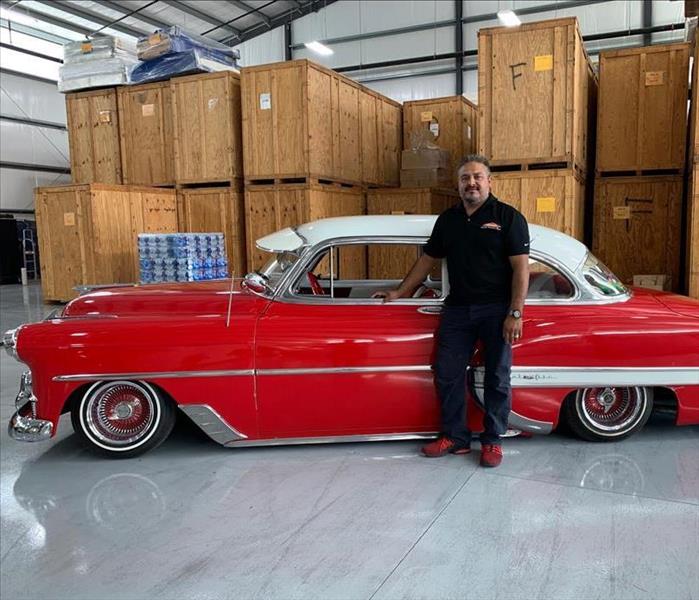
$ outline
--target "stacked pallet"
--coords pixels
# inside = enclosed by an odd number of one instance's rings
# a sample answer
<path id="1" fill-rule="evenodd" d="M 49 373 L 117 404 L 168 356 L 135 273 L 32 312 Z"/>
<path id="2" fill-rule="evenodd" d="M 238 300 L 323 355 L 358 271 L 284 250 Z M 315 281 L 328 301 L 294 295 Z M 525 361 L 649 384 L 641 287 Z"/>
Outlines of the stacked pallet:
<path id="1" fill-rule="evenodd" d="M 597 81 L 584 47 L 576 18 L 567 18 L 525 24 L 516 28 L 498 27 L 479 30 L 479 121 L 478 128 L 479 152 L 490 158 L 495 189 L 500 191 L 503 201 L 521 205 L 530 222 L 554 226 L 582 240 L 584 228 L 580 220 L 584 212 L 587 175 L 589 171 L 591 143 L 596 103 Z M 506 195 L 519 192 L 519 198 Z"/>
<path id="2" fill-rule="evenodd" d="M 669 283 L 668 287 L 677 291 L 683 289 L 680 266 L 683 181 L 685 166 L 689 61 L 689 44 L 682 43 L 604 52 L 600 53 L 600 83 L 594 214 L 593 249 L 600 259 L 627 283 L 633 283 L 634 277 L 659 274 Z"/>
<path id="3" fill-rule="evenodd" d="M 248 269 L 259 269 L 266 258 L 253 247 L 256 239 L 279 228 L 323 217 L 364 214 L 366 210 L 364 186 L 398 186 L 402 120 L 401 105 L 335 72 L 306 60 L 297 60 L 242 69 L 241 74 L 245 185 L 245 204 L 247 231 Z"/>

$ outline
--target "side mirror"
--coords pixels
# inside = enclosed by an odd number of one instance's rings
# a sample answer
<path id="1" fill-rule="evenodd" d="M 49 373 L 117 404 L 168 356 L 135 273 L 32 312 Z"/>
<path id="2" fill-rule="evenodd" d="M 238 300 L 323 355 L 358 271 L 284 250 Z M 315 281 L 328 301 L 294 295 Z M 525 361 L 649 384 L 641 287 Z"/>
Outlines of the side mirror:
<path id="1" fill-rule="evenodd" d="M 266 278 L 261 274 L 257 272 L 253 272 L 247 274 L 241 283 L 242 287 L 252 292 L 257 294 L 272 293 L 272 289 L 267 283 Z"/>

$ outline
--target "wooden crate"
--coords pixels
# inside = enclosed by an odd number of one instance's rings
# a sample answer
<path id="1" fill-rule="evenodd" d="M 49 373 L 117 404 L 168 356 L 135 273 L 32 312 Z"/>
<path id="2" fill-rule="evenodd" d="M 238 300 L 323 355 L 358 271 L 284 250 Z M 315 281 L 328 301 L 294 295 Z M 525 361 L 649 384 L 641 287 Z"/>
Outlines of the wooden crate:
<path id="1" fill-rule="evenodd" d="M 584 237 L 584 221 L 586 190 L 585 181 L 575 169 L 566 169 L 564 170 L 551 170 L 499 173 L 492 173 L 492 192 L 498 199 L 517 208 L 525 217 L 529 223 L 545 226 L 565 233 L 582 241 Z"/>
<path id="2" fill-rule="evenodd" d="M 458 193 L 454 190 L 427 188 L 402 188 L 396 189 L 371 190 L 367 192 L 367 214 L 371 215 L 394 214 L 422 215 L 439 214 L 460 201 Z M 393 280 L 404 278 L 418 257 L 414 249 L 403 246 L 370 246 L 368 254 L 368 266 L 369 278 Z"/>
<path id="3" fill-rule="evenodd" d="M 177 193 L 179 232 L 224 232 L 229 269 L 234 276 L 239 277 L 247 273 L 245 226 L 244 194 L 232 188 L 208 188 L 179 189 Z"/>
<path id="4" fill-rule="evenodd" d="M 380 186 L 398 186 L 400 182 L 400 163 L 403 121 L 402 108 L 400 104 L 367 88 L 362 87 L 359 92 L 361 156 L 361 181 L 366 184 Z"/>
<path id="5" fill-rule="evenodd" d="M 679 289 L 680 241 L 683 176 L 649 176 L 645 177 L 611 178 L 597 178 L 595 184 L 593 251 L 612 271 L 624 281 L 630 283 L 635 274 L 665 274 L 671 276 L 673 290 Z"/>
<path id="6" fill-rule="evenodd" d="M 42 290 L 45 301 L 67 301 L 77 296 L 74 286 L 136 282 L 138 278 L 137 234 L 148 232 L 177 232 L 176 196 L 174 190 L 119 185 L 92 184 L 35 188 L 35 206 L 40 253 L 42 258 Z"/>
<path id="7" fill-rule="evenodd" d="M 598 175 L 619 175 L 624 173 L 634 175 L 649 174 L 658 170 L 672 170 L 678 174 L 684 172 L 687 125 L 687 107 L 689 64 L 689 43 L 679 43 L 603 52 L 600 54 L 599 108 L 598 112 L 596 170 Z"/>
<path id="8" fill-rule="evenodd" d="M 151 185 L 175 185 L 172 95 L 169 81 L 131 86 L 118 87 L 118 101 L 123 183 L 128 184 Z"/>
<path id="9" fill-rule="evenodd" d="M 479 84 L 479 151 L 490 159 L 493 166 L 518 165 L 521 169 L 567 167 L 586 173 L 590 141 L 597 81 L 584 47 L 576 17 L 524 24 L 515 28 L 499 27 L 479 30 L 478 68 Z"/>
<path id="10" fill-rule="evenodd" d="M 121 184 L 122 180 L 117 93 L 115 87 L 93 91 L 66 94 L 66 107 L 72 182 L 77 183 L 102 183 Z"/>
<path id="11" fill-rule="evenodd" d="M 366 200 L 364 192 L 359 188 L 345 188 L 332 185 L 310 184 L 285 184 L 279 185 L 247 186 L 245 190 L 245 205 L 248 272 L 261 268 L 272 255 L 258 249 L 255 244 L 256 240 L 285 227 L 297 225 L 323 218 L 366 214 Z M 365 261 L 356 266 L 356 277 L 365 277 L 366 265 Z M 342 272 L 347 273 L 351 265 L 345 264 Z"/>
<path id="12" fill-rule="evenodd" d="M 477 128 L 478 114 L 478 107 L 463 96 L 452 96 L 447 97 L 405 102 L 403 106 L 403 149 L 407 150 L 411 148 L 411 136 L 414 131 L 421 129 L 429 129 L 436 134 L 435 143 L 441 148 L 450 152 L 451 158 L 450 168 L 453 174 L 454 183 L 457 184 L 456 169 L 460 161 L 465 155 L 477 152 L 478 146 Z"/>
<path id="13" fill-rule="evenodd" d="M 361 85 L 326 68 L 306 60 L 296 60 L 241 69 L 241 82 L 243 117 L 244 170 L 247 183 L 282 183 L 286 180 L 320 178 L 359 184 L 362 177 L 359 107 Z"/>
<path id="14" fill-rule="evenodd" d="M 175 176 L 177 184 L 194 184 L 229 181 L 243 177 L 242 158 L 242 122 L 240 88 L 240 76 L 235 72 L 224 71 L 174 78 L 170 81 L 173 111 Z"/>

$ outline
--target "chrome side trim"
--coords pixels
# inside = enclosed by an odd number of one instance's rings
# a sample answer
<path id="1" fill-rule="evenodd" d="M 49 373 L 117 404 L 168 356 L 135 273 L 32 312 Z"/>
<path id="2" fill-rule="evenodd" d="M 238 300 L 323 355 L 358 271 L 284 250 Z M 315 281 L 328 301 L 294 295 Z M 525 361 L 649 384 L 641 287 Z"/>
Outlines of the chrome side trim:
<path id="1" fill-rule="evenodd" d="M 2 336 L 0 343 L 5 349 L 9 356 L 19 361 L 19 360 L 16 348 L 18 335 L 22 325 L 21 325 L 13 329 L 6 331 Z"/>
<path id="2" fill-rule="evenodd" d="M 540 367 L 520 367 L 512 367 L 511 380 L 513 387 L 595 387 L 611 385 L 616 386 L 658 386 L 699 385 L 699 367 Z"/>
<path id="3" fill-rule="evenodd" d="M 511 410 L 508 420 L 509 427 L 518 430 L 541 434 L 549 434 L 553 429 L 553 424 L 549 422 L 535 420 L 523 416 Z"/>
<path id="4" fill-rule="evenodd" d="M 256 440 L 236 441 L 225 444 L 228 447 L 243 447 L 316 444 L 365 442 L 414 440 L 425 439 L 434 439 L 438 434 L 438 432 L 429 432 L 392 434 L 330 436 L 318 437 L 278 438 Z"/>
<path id="5" fill-rule="evenodd" d="M 83 381 L 107 381 L 123 379 L 164 379 L 222 377 L 235 376 L 253 376 L 256 372 L 252 369 L 248 370 L 221 370 L 199 371 L 147 372 L 141 372 L 121 373 L 117 374 L 111 373 L 61 375 L 53 377 L 53 381 L 60 382 Z"/>
<path id="6" fill-rule="evenodd" d="M 179 408 L 198 426 L 212 439 L 218 443 L 225 446 L 234 442 L 242 440 L 248 437 L 229 425 L 214 409 L 205 404 L 198 404 L 196 405 L 180 405 Z"/>
<path id="7" fill-rule="evenodd" d="M 511 384 L 513 388 L 572 387 L 631 386 L 664 386 L 699 385 L 699 367 L 567 367 L 533 366 L 513 366 L 511 370 Z M 474 384 L 477 391 L 483 389 L 484 367 L 477 367 L 474 371 Z"/>
<path id="8" fill-rule="evenodd" d="M 429 371 L 433 368 L 429 365 L 407 365 L 403 366 L 344 367 L 313 368 L 299 369 L 261 369 L 256 371 L 256 375 L 263 376 L 294 375 L 342 374 L 367 373 L 402 372 L 420 372 Z"/>

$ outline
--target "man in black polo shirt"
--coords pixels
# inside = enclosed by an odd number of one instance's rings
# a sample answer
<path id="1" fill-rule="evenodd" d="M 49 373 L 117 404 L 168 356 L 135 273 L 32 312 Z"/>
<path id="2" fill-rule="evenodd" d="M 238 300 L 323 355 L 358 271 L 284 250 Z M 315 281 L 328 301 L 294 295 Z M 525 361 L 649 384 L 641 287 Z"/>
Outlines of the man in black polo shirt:
<path id="1" fill-rule="evenodd" d="M 418 259 L 397 290 L 379 293 L 388 301 L 411 295 L 433 269 L 438 260 L 446 257 L 451 291 L 445 302 L 438 334 L 437 356 L 435 366 L 436 380 L 441 406 L 442 434 L 437 440 L 423 447 L 423 455 L 430 457 L 444 456 L 449 453 L 464 454 L 470 452 L 471 434 L 466 425 L 465 386 L 466 368 L 477 340 L 481 340 L 484 348 L 485 368 L 484 396 L 485 404 L 484 430 L 481 436 L 481 466 L 496 467 L 503 461 L 500 436 L 506 432 L 511 403 L 510 373 L 512 358 L 512 345 L 522 336 L 522 316 L 528 285 L 529 234 L 526 219 L 519 211 L 501 202 L 491 194 L 491 180 L 488 160 L 479 154 L 465 157 L 458 169 L 458 188 L 462 202 L 441 214 L 437 220 L 422 257 Z"/>

